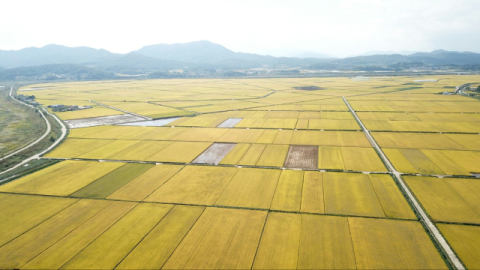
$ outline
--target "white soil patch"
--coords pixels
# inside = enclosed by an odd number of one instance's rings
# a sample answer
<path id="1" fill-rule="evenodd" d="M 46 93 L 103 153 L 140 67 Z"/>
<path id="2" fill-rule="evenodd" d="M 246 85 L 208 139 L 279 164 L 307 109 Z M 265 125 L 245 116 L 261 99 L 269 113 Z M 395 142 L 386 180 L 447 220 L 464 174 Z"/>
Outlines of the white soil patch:
<path id="1" fill-rule="evenodd" d="M 144 120 L 143 118 L 127 114 L 123 114 L 121 115 L 117 115 L 98 117 L 78 119 L 72 120 L 68 120 L 64 121 L 70 129 L 90 127 L 94 126 L 107 125 L 123 124 L 124 123 Z"/>

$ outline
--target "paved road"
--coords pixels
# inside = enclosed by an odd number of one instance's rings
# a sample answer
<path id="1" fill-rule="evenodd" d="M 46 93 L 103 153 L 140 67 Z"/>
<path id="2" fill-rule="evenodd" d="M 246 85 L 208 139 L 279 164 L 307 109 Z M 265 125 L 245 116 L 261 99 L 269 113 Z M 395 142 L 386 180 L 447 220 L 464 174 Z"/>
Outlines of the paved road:
<path id="1" fill-rule="evenodd" d="M 6 159 L 19 153 L 35 145 L 45 138 L 45 137 L 49 135 L 51 131 L 51 126 L 49 122 L 41 110 L 38 110 L 41 115 L 45 121 L 47 126 L 47 129 L 43 135 L 39 138 L 33 142 L 24 147 L 9 154 L 1 158 L 0 157 L 0 161 Z M 21 104 L 35 109 L 35 107 L 28 104 L 20 101 L 16 99 L 12 96 L 13 88 L 12 86 L 9 95 L 12 99 Z"/>
<path id="2" fill-rule="evenodd" d="M 345 97 L 342 97 L 345 103 L 357 121 L 360 125 L 367 138 L 371 144 L 377 151 L 379 153 L 380 157 L 387 166 L 388 170 L 393 174 L 400 184 L 401 187 L 404 192 L 409 198 L 413 205 L 417 213 L 420 213 L 421 221 L 426 227 L 434 238 L 437 243 L 442 249 L 447 258 L 453 266 L 457 269 L 465 269 L 465 268 L 451 248 L 446 241 L 442 234 L 441 234 L 422 208 L 405 183 L 401 177 L 401 173 L 396 170 L 390 162 L 382 150 L 371 135 L 369 130 L 365 126 L 356 113 L 350 105 Z"/>
<path id="3" fill-rule="evenodd" d="M 465 88 L 471 85 L 471 83 L 467 83 L 460 86 L 457 86 L 455 92 L 454 90 L 454 94 L 462 95 L 466 94 L 464 92 Z"/>
<path id="4" fill-rule="evenodd" d="M 37 159 L 41 156 L 54 148 L 64 139 L 67 134 L 67 129 L 63 122 L 58 119 L 58 117 L 52 114 L 46 110 L 46 109 L 42 108 L 44 111 L 46 113 L 53 117 L 61 126 L 62 135 L 50 146 L 46 149 L 41 152 L 34 155 L 24 160 L 20 163 L 11 168 L 8 169 L 4 171 L 0 172 L 0 175 L 6 173 L 15 169 L 31 161 L 32 160 Z M 33 143 L 15 152 L 18 152 L 26 149 L 27 148 L 32 146 L 37 143 L 50 133 L 51 129 L 51 126 L 49 122 L 46 118 L 42 111 L 39 108 L 39 111 L 42 115 L 47 124 L 47 132 L 39 139 Z M 32 107 L 34 107 L 19 101 L 15 99 L 16 101 L 28 106 Z M 13 99 L 13 96 L 11 96 L 12 91 L 12 87 L 10 94 L 10 95 Z"/>

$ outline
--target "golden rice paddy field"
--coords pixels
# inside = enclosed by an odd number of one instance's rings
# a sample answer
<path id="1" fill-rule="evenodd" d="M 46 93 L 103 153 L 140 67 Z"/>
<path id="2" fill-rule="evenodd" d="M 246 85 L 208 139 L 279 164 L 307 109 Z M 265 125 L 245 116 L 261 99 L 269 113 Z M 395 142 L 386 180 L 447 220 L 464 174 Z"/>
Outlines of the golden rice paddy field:
<path id="1" fill-rule="evenodd" d="M 15 231 L 2 229 L 7 238 L 0 248 L 0 263 L 2 268 L 43 269 L 157 269 L 161 268 L 170 269 L 244 269 L 252 267 L 258 269 L 287 268 L 315 269 L 324 268 L 387 268 L 393 260 L 398 268 L 435 269 L 447 268 L 445 263 L 418 221 L 388 220 L 354 217 L 300 214 L 241 209 L 119 201 L 42 197 L 22 195 L 0 194 L 1 209 L 9 211 L 13 208 L 22 215 L 7 215 L 1 220 L 2 228 L 15 227 Z M 15 223 L 21 223 L 23 227 L 16 227 Z"/>
<path id="2" fill-rule="evenodd" d="M 405 179 L 407 183 L 414 192 L 430 216 L 436 221 L 462 223 L 476 224 L 480 224 L 480 197 L 478 191 L 480 188 L 480 183 L 477 179 L 455 178 L 444 178 L 442 179 L 430 177 L 420 177 L 406 176 Z"/>
<path id="3" fill-rule="evenodd" d="M 249 209 L 269 209 L 292 212 L 379 217 L 401 219 L 417 219 L 391 176 L 384 174 L 369 174 L 308 171 L 214 166 L 204 166 L 162 165 L 112 162 L 74 161 L 68 160 L 4 185 L 0 186 L 0 192 L 23 194 L 31 194 L 83 198 L 97 198 L 133 201 L 140 201 L 207 206 L 226 206 Z M 81 171 L 85 171 L 82 175 L 76 175 Z"/>
<path id="4" fill-rule="evenodd" d="M 97 106 L 91 106 L 94 108 L 89 109 L 74 111 L 61 112 L 57 112 L 56 115 L 63 120 L 67 120 L 80 119 L 86 118 L 99 117 L 124 114 L 122 112 L 96 105 Z M 94 104 L 92 104 L 87 105 L 90 106 Z"/>
<path id="5" fill-rule="evenodd" d="M 0 269 L 445 269 L 453 267 L 418 217 L 412 204 L 367 137 L 343 98 L 347 100 L 415 197 L 464 265 L 470 269 L 479 268 L 480 206 L 480 131 L 480 106 L 477 100 L 465 96 L 440 94 L 465 83 L 480 81 L 477 75 L 443 75 L 423 77 L 218 79 L 140 80 L 51 83 L 26 86 L 29 90 L 43 106 L 56 104 L 94 106 L 90 109 L 55 113 L 63 120 L 88 122 L 90 118 L 112 117 L 130 114 L 165 121 L 159 126 L 143 123 L 120 125 L 109 122 L 95 126 L 70 129 L 67 137 L 59 146 L 42 157 L 60 161 L 51 166 L 0 184 Z"/>

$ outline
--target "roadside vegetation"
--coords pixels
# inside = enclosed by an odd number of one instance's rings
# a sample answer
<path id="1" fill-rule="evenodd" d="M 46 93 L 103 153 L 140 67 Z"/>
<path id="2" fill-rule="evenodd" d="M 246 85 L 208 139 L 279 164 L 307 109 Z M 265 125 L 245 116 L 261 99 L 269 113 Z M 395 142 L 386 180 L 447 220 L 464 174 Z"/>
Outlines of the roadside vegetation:
<path id="1" fill-rule="evenodd" d="M 27 145 L 41 137 L 46 129 L 46 124 L 37 109 L 33 109 L 18 103 L 11 99 L 8 95 L 10 88 L 5 87 L 1 90 L 0 101 L 0 158 L 1 158 Z M 47 114 L 46 116 L 52 127 L 51 133 L 38 143 L 33 146 L 22 151 L 13 156 L 0 160 L 0 172 L 8 169 L 48 147 L 61 136 L 61 127 L 52 117 Z M 52 161 L 42 160 L 36 160 L 9 172 L 0 175 L 0 181 L 16 175 L 20 176 L 25 174 L 42 168 L 46 165 L 51 165 Z"/>
<path id="2" fill-rule="evenodd" d="M 0 97 L 0 158 L 7 154 L 32 142 L 41 136 L 46 131 L 46 125 L 40 114 L 37 110 L 20 104 L 9 97 L 10 87 L 0 88 L 1 92 Z"/>

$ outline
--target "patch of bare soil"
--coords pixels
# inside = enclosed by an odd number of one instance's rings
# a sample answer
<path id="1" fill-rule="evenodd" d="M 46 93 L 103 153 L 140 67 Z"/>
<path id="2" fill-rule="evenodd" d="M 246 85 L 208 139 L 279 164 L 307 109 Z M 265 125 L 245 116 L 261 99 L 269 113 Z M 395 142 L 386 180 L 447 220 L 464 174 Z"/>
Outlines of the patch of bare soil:
<path id="1" fill-rule="evenodd" d="M 294 89 L 299 90 L 305 90 L 310 91 L 317 90 L 321 90 L 325 89 L 320 87 L 314 86 L 301 86 L 299 87 L 294 87 Z"/>
<path id="2" fill-rule="evenodd" d="M 284 165 L 284 167 L 289 168 L 312 169 L 317 169 L 318 165 L 318 146 L 290 146 Z"/>

